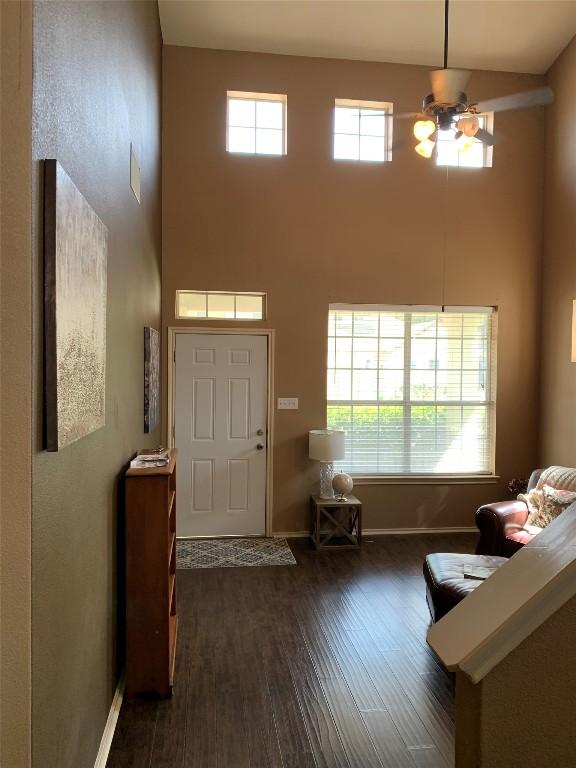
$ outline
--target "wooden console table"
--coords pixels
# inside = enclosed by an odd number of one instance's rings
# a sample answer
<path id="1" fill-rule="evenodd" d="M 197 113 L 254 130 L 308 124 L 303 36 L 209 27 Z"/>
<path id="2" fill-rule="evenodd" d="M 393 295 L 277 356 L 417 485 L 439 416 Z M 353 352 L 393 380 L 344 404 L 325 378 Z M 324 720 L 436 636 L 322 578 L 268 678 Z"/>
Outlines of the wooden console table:
<path id="1" fill-rule="evenodd" d="M 126 696 L 131 698 L 139 694 L 152 693 L 166 698 L 172 694 L 178 619 L 176 607 L 176 450 L 172 449 L 168 466 L 126 470 Z"/>
<path id="2" fill-rule="evenodd" d="M 316 495 L 311 495 L 312 523 L 312 536 L 315 547 L 320 550 L 351 548 L 358 548 L 361 543 L 362 519 L 361 521 L 362 504 L 355 496 L 349 495 L 346 500 L 330 499 L 323 499 Z"/>

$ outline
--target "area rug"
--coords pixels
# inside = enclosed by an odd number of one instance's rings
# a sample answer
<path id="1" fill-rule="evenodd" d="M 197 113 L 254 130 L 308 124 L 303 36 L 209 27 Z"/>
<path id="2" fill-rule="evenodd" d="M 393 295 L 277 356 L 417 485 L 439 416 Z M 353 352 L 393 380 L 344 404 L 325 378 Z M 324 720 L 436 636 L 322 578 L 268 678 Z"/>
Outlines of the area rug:
<path id="1" fill-rule="evenodd" d="M 177 569 L 211 568 L 251 566 L 264 566 L 295 565 L 296 561 L 285 538 L 240 538 L 236 539 L 177 540 L 176 563 Z"/>

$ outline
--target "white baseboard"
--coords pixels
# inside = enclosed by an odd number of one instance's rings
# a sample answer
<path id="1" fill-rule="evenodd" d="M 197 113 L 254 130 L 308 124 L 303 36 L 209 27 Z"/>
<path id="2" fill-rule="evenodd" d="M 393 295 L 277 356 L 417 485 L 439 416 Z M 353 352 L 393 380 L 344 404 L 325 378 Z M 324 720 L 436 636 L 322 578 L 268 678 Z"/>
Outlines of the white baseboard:
<path id="1" fill-rule="evenodd" d="M 94 768 L 106 768 L 106 765 L 110 750 L 122 703 L 124 693 L 125 677 L 122 673 L 115 692 L 101 740 L 99 749 L 94 766 Z"/>
<path id="2" fill-rule="evenodd" d="M 378 529 L 362 529 L 362 536 L 395 535 L 430 534 L 470 533 L 479 531 L 475 525 L 470 527 L 446 527 L 424 528 L 400 528 Z"/>
<path id="3" fill-rule="evenodd" d="M 362 536 L 394 535 L 431 534 L 472 533 L 479 530 L 474 526 L 469 527 L 446 527 L 424 528 L 393 528 L 363 529 Z M 300 531 L 296 532 L 276 532 L 272 533 L 272 537 L 283 538 L 307 538 L 311 536 L 310 531 Z"/>

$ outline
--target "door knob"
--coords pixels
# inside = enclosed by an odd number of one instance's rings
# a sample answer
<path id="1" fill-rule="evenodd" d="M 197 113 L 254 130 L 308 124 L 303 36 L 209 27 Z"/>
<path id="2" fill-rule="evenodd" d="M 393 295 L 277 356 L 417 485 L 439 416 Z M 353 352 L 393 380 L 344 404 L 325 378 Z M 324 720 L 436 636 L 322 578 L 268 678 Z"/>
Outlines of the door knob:
<path id="1" fill-rule="evenodd" d="M 262 436 L 264 433 L 262 429 L 258 429 L 256 433 L 258 436 Z"/>
<path id="2" fill-rule="evenodd" d="M 264 445 L 262 443 L 258 443 L 256 446 L 257 450 L 262 450 L 264 449 Z"/>

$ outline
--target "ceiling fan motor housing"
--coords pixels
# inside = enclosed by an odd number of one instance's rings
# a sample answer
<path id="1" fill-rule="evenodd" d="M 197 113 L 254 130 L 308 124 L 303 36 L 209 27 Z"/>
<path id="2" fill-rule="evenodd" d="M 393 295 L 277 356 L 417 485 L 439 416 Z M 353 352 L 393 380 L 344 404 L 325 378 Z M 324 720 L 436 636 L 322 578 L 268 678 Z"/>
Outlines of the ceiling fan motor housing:
<path id="1" fill-rule="evenodd" d="M 435 99 L 438 103 L 451 104 L 461 101 L 461 97 L 466 90 L 466 87 L 470 78 L 470 72 L 466 70 L 451 69 L 447 68 L 445 69 L 430 71 L 430 79 L 433 93 Z"/>
<path id="2" fill-rule="evenodd" d="M 457 100 L 449 103 L 435 101 L 434 94 L 429 94 L 423 99 L 422 108 L 423 113 L 434 117 L 440 130 L 444 130 L 449 129 L 458 115 L 468 111 L 468 100 L 466 94 L 462 92 L 457 95 Z"/>

